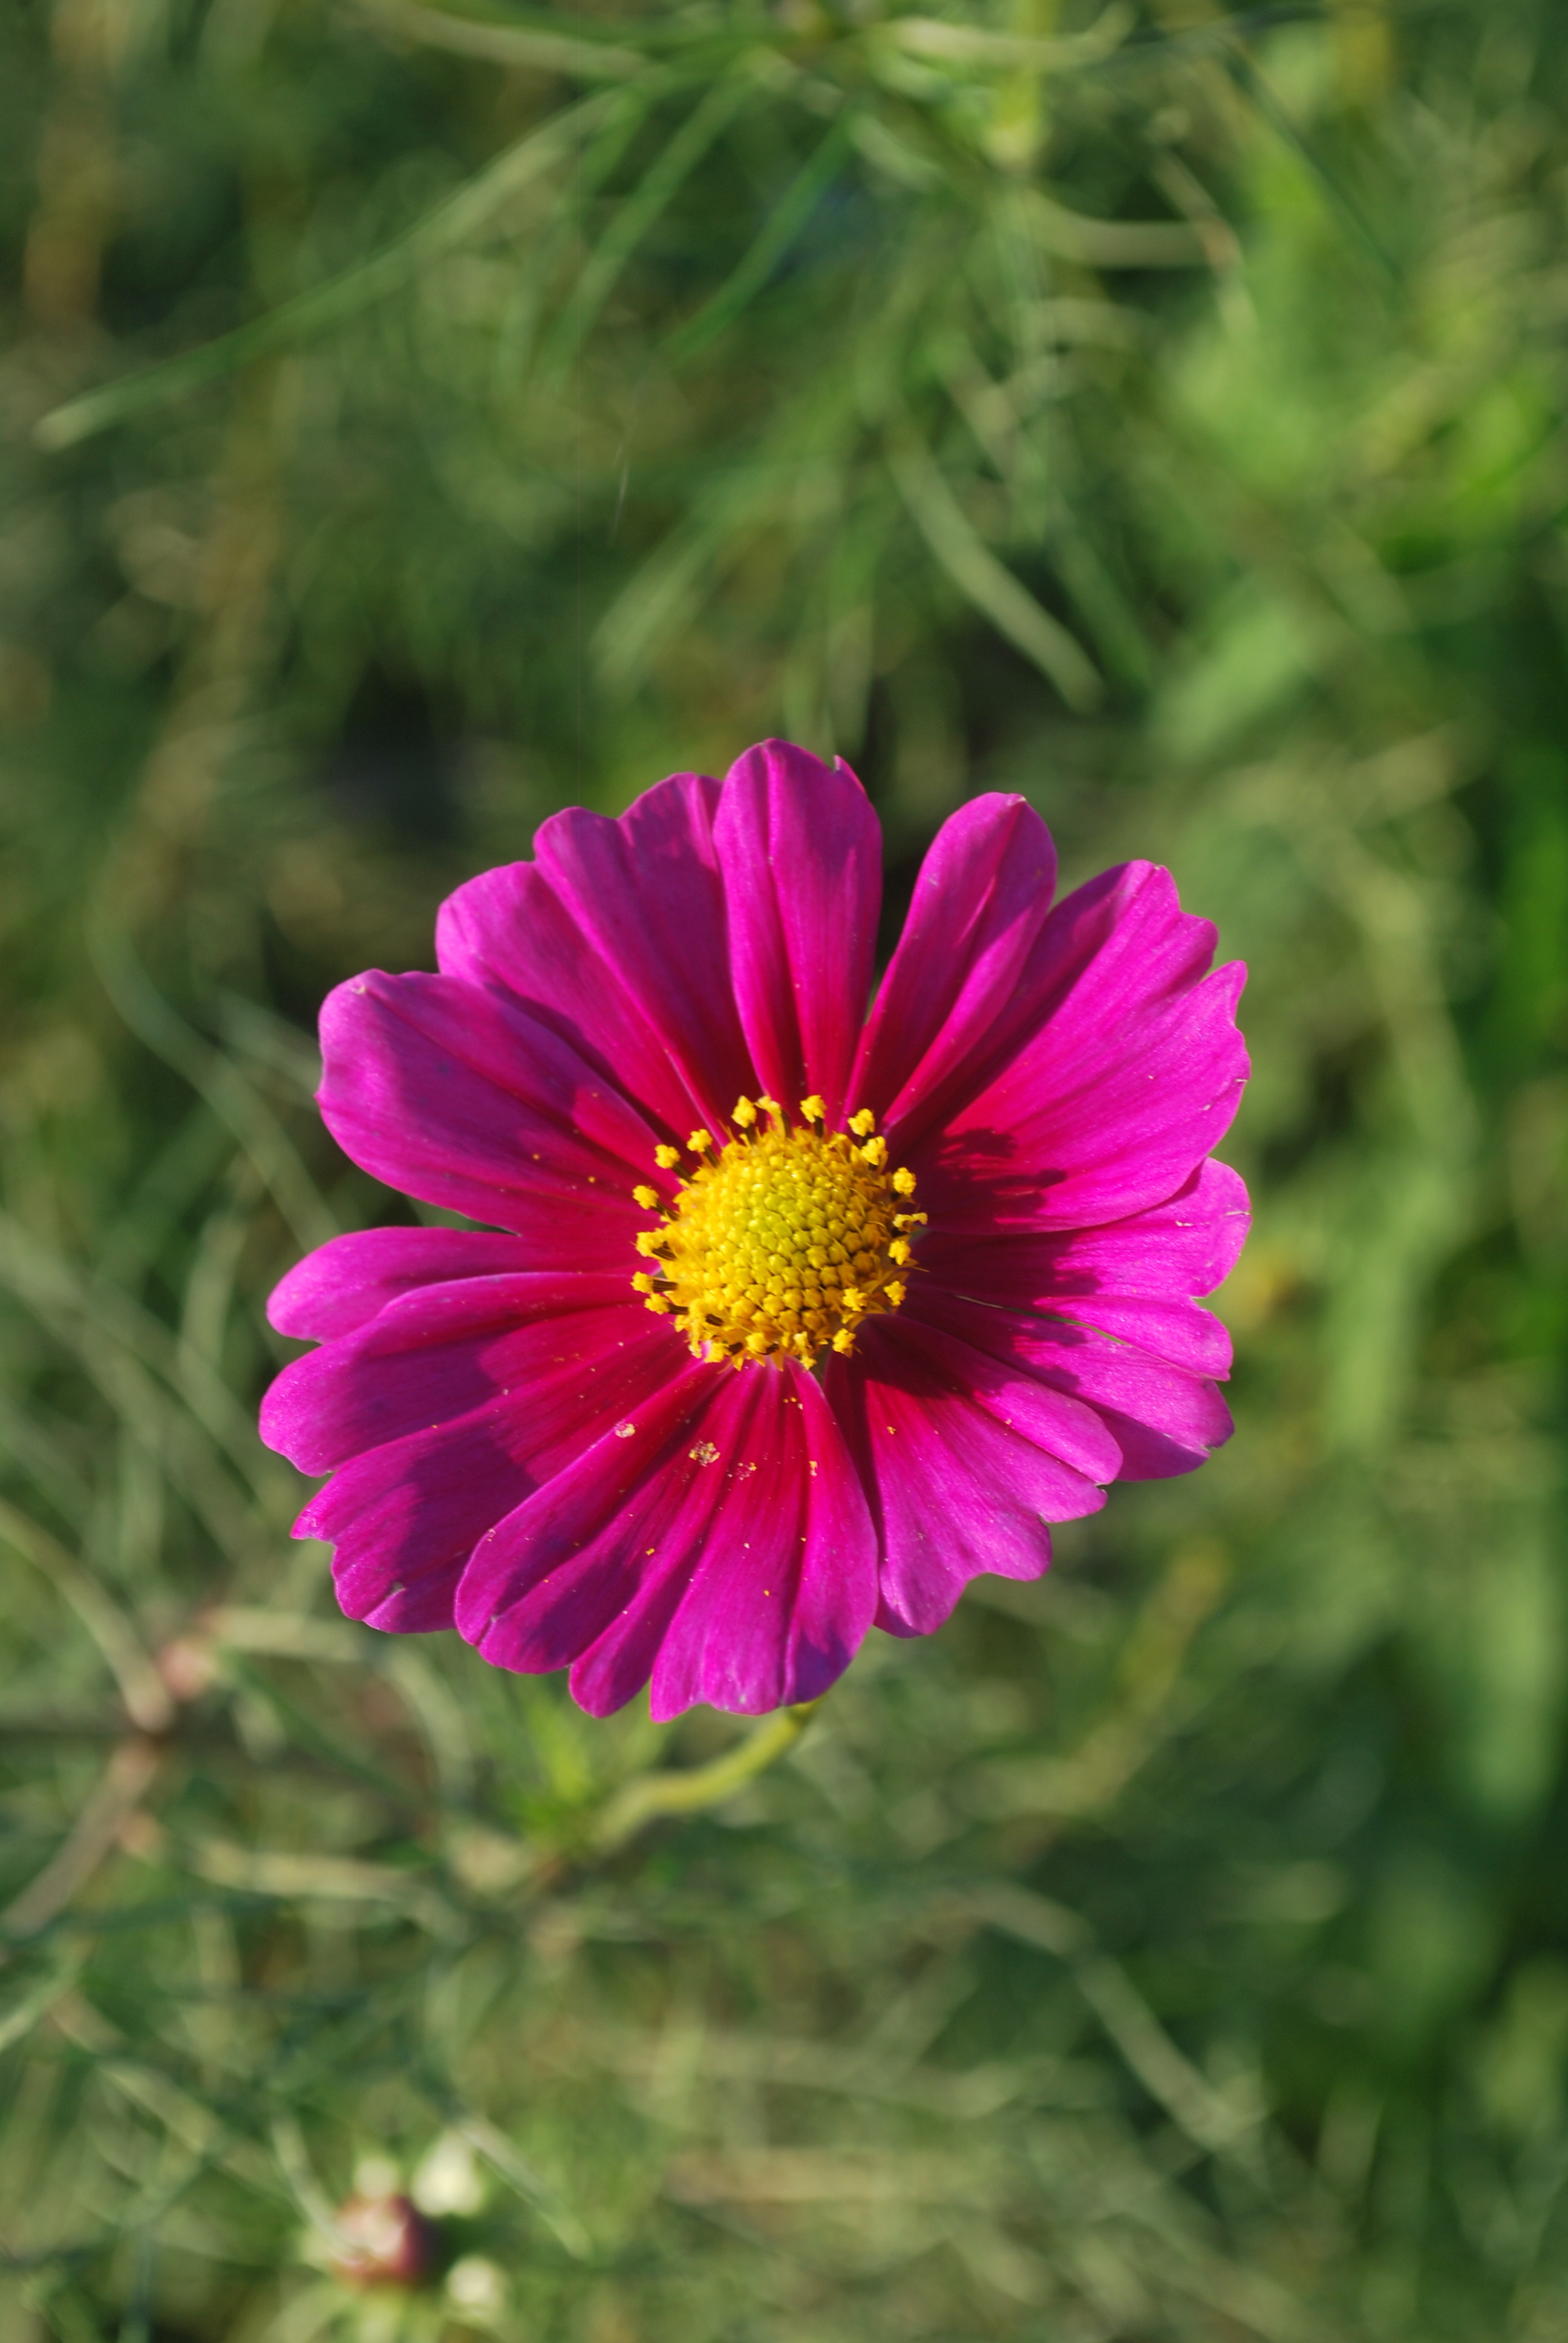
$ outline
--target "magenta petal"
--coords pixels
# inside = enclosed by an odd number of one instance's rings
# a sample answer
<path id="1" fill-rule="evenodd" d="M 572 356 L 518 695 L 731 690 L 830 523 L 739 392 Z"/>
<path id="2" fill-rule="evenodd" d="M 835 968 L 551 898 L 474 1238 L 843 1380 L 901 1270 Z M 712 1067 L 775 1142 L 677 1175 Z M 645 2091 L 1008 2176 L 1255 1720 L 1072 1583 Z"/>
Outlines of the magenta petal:
<path id="1" fill-rule="evenodd" d="M 877 1546 L 865 1493 L 819 1386 L 807 1372 L 791 1364 L 766 1375 L 747 1418 L 727 1393 L 704 1423 L 706 1435 L 736 1463 L 716 1537 L 663 1642 L 651 1678 L 650 1704 L 654 1717 L 666 1720 L 698 1702 L 749 1715 L 822 1695 L 849 1664 L 873 1619 L 877 1600 Z"/>
<path id="2" fill-rule="evenodd" d="M 754 1079 L 729 974 L 725 902 L 713 830 L 720 785 L 709 778 L 688 774 L 673 777 L 646 793 L 615 821 L 576 809 L 556 815 L 542 825 L 535 840 L 538 867 L 635 1016 L 655 1033 L 668 1071 L 654 1090 L 638 1069 L 632 1094 L 664 1100 L 672 1129 L 684 1140 L 687 1108 L 676 1111 L 671 1084 L 678 1082 L 699 1119 L 714 1128 Z M 578 999 L 591 989 L 580 970 L 572 980 Z M 589 1036 L 610 1057 L 608 1038 Z"/>
<path id="3" fill-rule="evenodd" d="M 985 1571 L 1019 1580 L 1040 1576 L 1050 1561 L 1049 1523 L 1100 1510 L 1105 1494 L 1085 1473 L 1035 1443 L 1040 1429 L 1066 1443 L 1036 1392 L 1016 1408 L 1006 1402 L 1000 1379 L 981 1377 L 978 1390 L 969 1381 L 974 1366 L 960 1344 L 947 1344 L 902 1320 L 866 1325 L 851 1359 L 829 1362 L 825 1390 L 872 1501 L 883 1547 L 877 1624 L 895 1634 L 931 1633 L 948 1617 L 969 1579 Z M 1113 1451 L 1113 1443 L 1096 1449 L 1101 1462 Z"/>
<path id="4" fill-rule="evenodd" d="M 745 754 L 728 774 L 714 830 L 728 906 L 731 979 L 744 1030 L 761 1084 L 790 1111 L 813 1092 L 824 1098 L 829 1128 L 839 1122 L 869 990 L 880 890 L 880 841 L 877 819 L 858 780 L 842 764 L 834 769 L 790 745 L 771 739 Z"/>
<path id="5" fill-rule="evenodd" d="M 427 1567 L 407 1583 L 395 1580 L 378 1600 L 369 1601 L 370 1577 L 357 1573 L 351 1585 L 347 1573 L 339 1574 L 336 1556 L 333 1569 L 339 1604 L 346 1614 L 385 1633 L 421 1634 L 452 1630 L 456 1593 L 467 1558 L 462 1553 L 439 1567 Z"/>
<path id="6" fill-rule="evenodd" d="M 697 1364 L 639 1409 L 621 1438 L 612 1433 L 480 1542 L 458 1593 L 457 1624 L 489 1660 L 532 1671 L 575 1662 L 573 1692 L 598 1714 L 628 1699 L 653 1670 L 655 1715 L 669 1715 L 699 1700 L 749 1715 L 819 1694 L 841 1672 L 862 1638 L 875 1603 L 874 1548 L 867 1510 L 833 1423 L 811 1379 L 794 1368 L 732 1372 Z"/>
<path id="7" fill-rule="evenodd" d="M 499 1393 L 517 1391 L 518 1406 L 531 1405 L 531 1379 L 547 1368 L 580 1362 L 588 1376 L 633 1338 L 656 1342 L 663 1355 L 680 1355 L 678 1339 L 642 1312 L 623 1280 L 609 1276 L 549 1272 L 494 1277 L 416 1290 L 392 1302 L 359 1329 L 285 1366 L 265 1397 L 259 1422 L 263 1439 L 306 1473 L 327 1472 L 351 1456 L 471 1412 Z"/>
<path id="8" fill-rule="evenodd" d="M 663 1383 L 683 1354 L 677 1340 L 629 1302 L 538 1314 L 562 1279 L 495 1279 L 499 1307 L 487 1326 L 474 1286 L 437 1290 L 392 1307 L 368 1328 L 284 1371 L 296 1381 L 276 1412 L 298 1411 L 293 1445 L 308 1457 L 347 1448 L 347 1459 L 300 1515 L 296 1533 L 333 1543 L 338 1598 L 347 1614 L 382 1627 L 452 1626 L 452 1599 L 462 1565 L 481 1535 Z M 439 1323 L 442 1296 L 461 1296 L 470 1306 Z"/>
<path id="9" fill-rule="evenodd" d="M 538 863 L 565 908 L 659 1038 L 668 1061 L 700 1113 L 710 1125 L 722 1117 L 752 1073 L 729 978 L 725 899 L 713 830 L 721 786 L 708 776 L 674 776 L 646 793 L 617 821 L 574 809 L 551 817 L 535 838 Z"/>
<path id="10" fill-rule="evenodd" d="M 919 1304 L 923 1315 L 993 1356 L 1083 1403 L 1100 1417 L 1122 1453 L 1119 1478 L 1166 1478 L 1193 1470 L 1231 1436 L 1231 1416 L 1212 1382 L 1067 1319 L 1024 1314 L 927 1292 Z"/>
<path id="11" fill-rule="evenodd" d="M 663 1040 L 554 890 L 538 863 L 520 862 L 483 872 L 459 889 L 440 907 L 437 930 L 437 959 L 443 973 L 509 996 L 558 1032 L 662 1128 L 683 1140 L 699 1110 Z"/>
<path id="12" fill-rule="evenodd" d="M 999 1015 L 1013 1004 L 1025 964 L 1050 908 L 1056 871 L 1056 854 L 1048 829 L 1023 798 L 988 794 L 964 806 L 943 825 L 924 860 L 912 894 L 910 914 L 862 1040 L 851 1087 L 854 1099 L 872 1105 L 883 1121 L 896 1121 L 908 1145 L 928 1128 L 954 1077 L 962 1075 L 978 1050 L 993 1042 Z"/>
<path id="13" fill-rule="evenodd" d="M 460 1633 L 495 1664 L 529 1674 L 560 1666 L 577 1658 L 626 1604 L 668 1547 L 658 1500 L 681 1481 L 680 1458 L 696 1464 L 697 1425 L 729 1371 L 690 1360 L 555 1483 L 538 1503 L 525 1504 L 495 1526 L 476 1550 L 459 1592 L 457 1616 Z M 717 1500 L 720 1476 L 710 1475 L 698 1486 Z"/>
<path id="14" fill-rule="evenodd" d="M 318 1536 L 335 1544 L 334 1573 L 339 1602 L 347 1614 L 382 1627 L 389 1601 L 438 1610 L 428 1624 L 450 1628 L 457 1585 L 476 1543 L 547 1481 L 642 1403 L 668 1368 L 668 1357 L 652 1342 L 635 1342 L 602 1361 L 568 1358 L 552 1373 L 535 1375 L 525 1400 L 509 1393 L 467 1415 L 355 1457 L 342 1466 L 302 1513 L 296 1534 Z"/>
<path id="15" fill-rule="evenodd" d="M 333 1574 L 338 1604 L 347 1615 L 380 1626 L 389 1625 L 388 1608 L 424 1615 L 417 1632 L 453 1627 L 456 1590 L 472 1547 L 490 1526 L 525 1499 L 537 1483 L 507 1436 L 517 1429 L 498 1403 L 489 1410 L 370 1452 L 346 1463 L 311 1502 L 296 1525 L 296 1535 L 314 1535 L 334 1544 Z"/>
<path id="16" fill-rule="evenodd" d="M 1201 978 L 1212 950 L 1213 928 L 1181 913 L 1168 872 L 1134 864 L 1079 890 L 1050 913 L 1032 958 L 1030 981 L 1044 1021 L 1001 1070 L 950 1117 L 944 1131 L 908 1153 L 934 1226 L 979 1234 L 1083 1226 L 1125 1218 L 1164 1202 L 1184 1184 L 1229 1127 L 1248 1069 L 1234 1008 L 1245 972 L 1234 964 Z"/>
<path id="17" fill-rule="evenodd" d="M 1226 1327 L 1193 1297 L 1209 1294 L 1229 1274 L 1245 1239 L 1251 1215 L 1244 1183 L 1231 1168 L 1211 1160 L 1172 1198 L 1149 1212 L 1094 1228 L 1019 1237 L 985 1238 L 929 1231 L 920 1244 L 921 1288 L 939 1289 L 1004 1307 L 1052 1312 L 1092 1327 L 1203 1377 L 1224 1377 L 1231 1364 L 1231 1342 Z"/>
<path id="18" fill-rule="evenodd" d="M 324 1005 L 320 1023 L 326 1071 L 318 1095 L 324 1118 L 341 1146 L 363 1168 L 411 1195 L 527 1236 L 535 1266 L 580 1269 L 634 1264 L 633 1239 L 642 1222 L 630 1191 L 650 1172 L 658 1135 L 628 1102 L 551 1029 L 502 997 L 450 978 L 417 974 L 391 977 L 373 971 L 337 988 Z"/>
<path id="19" fill-rule="evenodd" d="M 397 1227 L 352 1232 L 329 1241 L 296 1265 L 276 1285 L 266 1305 L 269 1321 L 280 1333 L 319 1341 L 349 1332 L 406 1292 L 423 1285 L 528 1270 L 535 1265 L 526 1246 L 517 1238 L 479 1232 Z"/>
<path id="20" fill-rule="evenodd" d="M 1036 1374 L 1023 1359 L 986 1341 L 987 1323 L 997 1313 L 921 1293 L 886 1331 L 885 1343 L 896 1345 L 912 1377 L 936 1377 L 944 1389 L 950 1389 L 1085 1480 L 1105 1484 L 1117 1478 L 1121 1463 L 1120 1450 L 1095 1409 L 1068 1396 Z"/>

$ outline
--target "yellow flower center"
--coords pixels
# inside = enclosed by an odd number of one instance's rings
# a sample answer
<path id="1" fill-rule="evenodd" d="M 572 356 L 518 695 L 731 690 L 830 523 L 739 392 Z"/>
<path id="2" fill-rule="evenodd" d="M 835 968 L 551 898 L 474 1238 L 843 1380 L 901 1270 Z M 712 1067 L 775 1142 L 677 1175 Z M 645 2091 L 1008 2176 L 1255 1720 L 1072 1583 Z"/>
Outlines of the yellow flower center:
<path id="1" fill-rule="evenodd" d="M 633 1191 L 638 1204 L 660 1215 L 660 1226 L 639 1234 L 636 1243 L 649 1266 L 632 1280 L 653 1312 L 670 1315 L 698 1357 L 728 1357 L 736 1366 L 792 1357 L 809 1366 L 827 1350 L 848 1354 L 860 1322 L 901 1305 L 912 1232 L 926 1217 L 907 1208 L 916 1182 L 911 1172 L 887 1169 L 887 1149 L 869 1109 L 851 1117 L 848 1132 L 826 1132 L 823 1101 L 813 1096 L 800 1102 L 800 1123 L 791 1128 L 775 1101 L 740 1099 L 731 1117 L 737 1134 L 720 1145 L 706 1129 L 692 1134 L 686 1151 L 691 1165 L 668 1206 L 650 1186 Z M 683 1151 L 663 1146 L 656 1151 L 660 1169 L 675 1170 Z"/>

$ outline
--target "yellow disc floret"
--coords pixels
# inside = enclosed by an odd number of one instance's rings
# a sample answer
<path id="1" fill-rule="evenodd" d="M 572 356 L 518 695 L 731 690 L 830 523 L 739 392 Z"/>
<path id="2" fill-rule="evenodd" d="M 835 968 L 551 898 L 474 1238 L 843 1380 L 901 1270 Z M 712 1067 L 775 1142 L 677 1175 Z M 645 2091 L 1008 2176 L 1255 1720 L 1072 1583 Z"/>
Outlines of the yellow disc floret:
<path id="1" fill-rule="evenodd" d="M 647 1265 L 632 1280 L 649 1310 L 673 1317 L 695 1355 L 745 1364 L 793 1358 L 809 1366 L 826 1352 L 848 1353 L 865 1318 L 899 1308 L 905 1296 L 911 1250 L 907 1237 L 926 1217 L 905 1208 L 916 1182 L 906 1168 L 889 1172 L 886 1141 L 873 1135 L 875 1117 L 865 1108 L 850 1118 L 848 1131 L 826 1131 L 823 1101 L 815 1095 L 799 1102 L 800 1121 L 792 1127 L 776 1101 L 740 1099 L 730 1115 L 736 1136 L 717 1146 L 707 1130 L 691 1135 L 691 1166 L 668 1206 L 646 1185 L 633 1192 L 638 1204 L 660 1212 L 661 1226 L 639 1232 L 636 1249 Z M 675 1151 L 661 1146 L 656 1161 L 668 1171 Z"/>

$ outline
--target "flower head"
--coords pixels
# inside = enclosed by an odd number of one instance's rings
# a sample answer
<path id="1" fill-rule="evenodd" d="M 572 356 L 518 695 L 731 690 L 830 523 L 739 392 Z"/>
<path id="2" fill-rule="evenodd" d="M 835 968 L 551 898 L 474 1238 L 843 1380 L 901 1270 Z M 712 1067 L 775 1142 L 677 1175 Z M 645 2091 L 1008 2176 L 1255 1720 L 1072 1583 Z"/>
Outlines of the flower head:
<path id="1" fill-rule="evenodd" d="M 533 860 L 480 875 L 442 907 L 437 975 L 367 973 L 337 989 L 322 1011 L 324 1118 L 351 1158 L 411 1196 L 487 1226 L 383 1229 L 337 1239 L 300 1263 L 273 1295 L 273 1323 L 322 1346 L 283 1370 L 264 1404 L 263 1435 L 307 1472 L 333 1473 L 297 1528 L 332 1542 L 346 1612 L 391 1632 L 455 1626 L 493 1663 L 527 1672 L 568 1666 L 580 1704 L 608 1714 L 649 1683 L 656 1716 L 701 1702 L 752 1715 L 825 1692 L 874 1624 L 900 1635 L 934 1630 L 977 1572 L 1032 1579 L 1048 1565 L 1050 1523 L 1098 1510 L 1111 1481 L 1187 1472 L 1228 1435 L 1225 1332 L 1198 1304 L 1234 1262 L 1248 1221 L 1241 1179 L 1211 1159 L 1248 1071 L 1233 1013 L 1241 969 L 1211 970 L 1214 930 L 1181 910 L 1166 871 L 1130 863 L 1052 904 L 1056 858 L 1045 826 L 1020 797 L 980 797 L 948 820 L 923 863 L 906 928 L 867 1018 L 881 869 L 877 820 L 851 773 L 769 741 L 717 780 L 682 774 L 651 789 L 618 820 L 571 810 L 541 826 Z"/>

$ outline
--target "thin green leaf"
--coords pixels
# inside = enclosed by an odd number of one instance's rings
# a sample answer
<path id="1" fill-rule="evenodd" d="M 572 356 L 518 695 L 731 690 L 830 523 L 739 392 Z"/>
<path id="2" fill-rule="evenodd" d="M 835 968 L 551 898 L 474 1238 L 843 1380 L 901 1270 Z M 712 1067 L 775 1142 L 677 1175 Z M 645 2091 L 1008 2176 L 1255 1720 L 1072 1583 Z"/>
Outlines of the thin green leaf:
<path id="1" fill-rule="evenodd" d="M 541 365 L 546 375 L 565 366 L 588 335 L 633 253 L 717 138 L 756 92 L 753 79 L 736 74 L 709 89 L 674 134 L 637 187 L 617 213 L 593 253 L 544 353 Z"/>
<path id="2" fill-rule="evenodd" d="M 1300 157 L 1361 242 L 1396 283 L 1403 279 L 1401 266 L 1346 185 L 1312 140 L 1304 135 L 1260 69 L 1238 43 L 1226 45 L 1224 59 L 1228 73 L 1281 138 Z"/>
<path id="3" fill-rule="evenodd" d="M 888 449 L 889 466 L 907 506 L 934 555 L 960 589 L 1052 682 L 1069 706 L 1081 711 L 1095 707 L 1103 697 L 1103 681 L 1068 628 L 1049 613 L 980 539 L 923 443 L 911 431 L 896 435 Z"/>
<path id="4" fill-rule="evenodd" d="M 848 108 L 837 120 L 789 186 L 739 266 L 689 321 L 670 337 L 666 347 L 671 358 L 678 361 L 691 357 L 716 338 L 764 287 L 810 217 L 822 194 L 831 183 L 846 147 L 854 136 L 856 115 Z"/>
<path id="5" fill-rule="evenodd" d="M 583 138 L 608 120 L 620 102 L 619 92 L 606 92 L 568 108 L 524 137 L 454 195 L 443 200 L 410 230 L 368 259 L 229 334 L 48 412 L 35 427 L 35 440 L 47 451 L 59 451 L 149 408 L 235 371 L 252 360 L 333 327 L 401 288 L 432 261 L 458 247 L 485 226 L 505 204 L 571 153 Z"/>
<path id="6" fill-rule="evenodd" d="M 1053 38 L 1002 33 L 925 16 L 900 16 L 878 28 L 879 36 L 913 56 L 936 63 L 990 67 L 1005 71 L 1060 71 L 1097 62 L 1117 51 L 1130 36 L 1135 25 L 1135 12 L 1121 0 L 1112 0 L 1096 24 L 1080 35 Z"/>
<path id="7" fill-rule="evenodd" d="M 403 38 L 509 66 L 583 79 L 628 79 L 647 70 L 648 59 L 640 51 L 562 31 L 476 16 L 442 8 L 418 5 L 416 0 L 361 0 L 368 17 Z"/>

